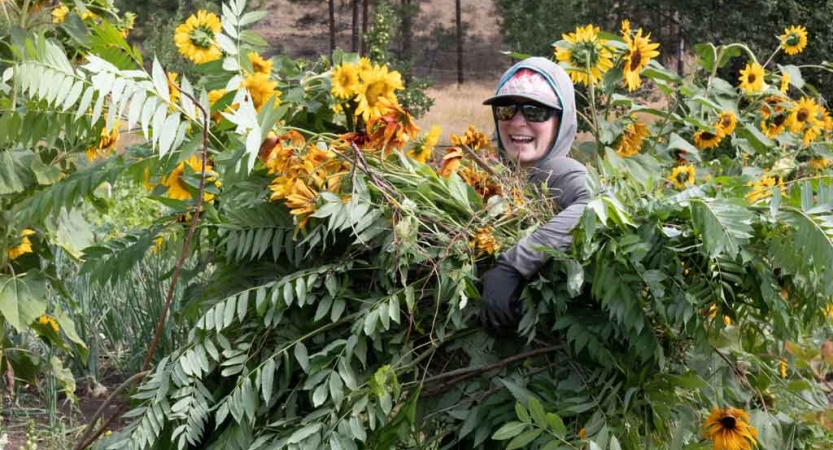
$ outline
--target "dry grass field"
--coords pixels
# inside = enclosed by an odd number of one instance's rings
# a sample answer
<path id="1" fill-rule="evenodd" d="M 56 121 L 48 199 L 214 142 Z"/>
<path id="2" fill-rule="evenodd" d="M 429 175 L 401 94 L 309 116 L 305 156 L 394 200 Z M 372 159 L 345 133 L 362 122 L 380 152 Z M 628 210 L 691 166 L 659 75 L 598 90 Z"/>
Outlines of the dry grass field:
<path id="1" fill-rule="evenodd" d="M 427 94 L 435 100 L 435 104 L 427 114 L 417 122 L 423 130 L 429 129 L 431 125 L 441 125 L 443 132 L 440 141 L 440 145 L 450 143 L 450 134 L 459 134 L 465 131 L 470 124 L 489 135 L 494 131 L 494 124 L 489 107 L 482 104 L 484 100 L 493 94 L 496 80 L 492 83 L 480 82 L 473 82 L 459 86 L 452 84 L 429 89 Z"/>

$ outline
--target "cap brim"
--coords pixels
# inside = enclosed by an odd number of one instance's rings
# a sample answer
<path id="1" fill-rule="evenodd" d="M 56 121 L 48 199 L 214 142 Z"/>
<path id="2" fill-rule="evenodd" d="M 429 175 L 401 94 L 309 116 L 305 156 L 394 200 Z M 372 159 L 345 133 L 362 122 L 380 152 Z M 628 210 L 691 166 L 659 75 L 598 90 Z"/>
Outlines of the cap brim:
<path id="1" fill-rule="evenodd" d="M 483 105 L 492 105 L 504 99 L 522 99 L 529 100 L 533 102 L 537 103 L 559 110 L 563 109 L 560 105 L 550 102 L 546 101 L 542 101 L 537 98 L 520 94 L 504 94 L 502 95 L 497 95 L 489 98 L 483 102 Z"/>

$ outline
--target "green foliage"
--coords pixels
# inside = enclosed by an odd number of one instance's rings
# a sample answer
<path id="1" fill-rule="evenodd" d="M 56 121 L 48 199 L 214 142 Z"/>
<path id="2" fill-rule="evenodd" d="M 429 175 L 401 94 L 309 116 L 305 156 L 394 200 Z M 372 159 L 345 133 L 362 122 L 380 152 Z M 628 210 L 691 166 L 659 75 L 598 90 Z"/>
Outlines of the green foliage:
<path id="1" fill-rule="evenodd" d="M 142 260 L 151 256 L 158 236 L 177 247 L 195 213 L 199 219 L 175 315 L 187 326 L 187 337 L 173 331 L 169 351 L 132 396 L 131 424 L 96 444 L 97 448 L 491 448 L 581 448 L 620 449 L 705 447 L 701 424 L 711 408 L 733 406 L 749 410 L 763 449 L 779 449 L 787 439 L 808 450 L 831 436 L 823 420 L 830 410 L 816 372 L 830 363 L 817 349 L 830 329 L 826 311 L 833 298 L 828 274 L 833 252 L 830 171 L 808 163 L 825 152 L 830 136 L 822 132 L 806 146 L 795 129 L 767 139 L 759 130 L 762 96 L 740 93 L 713 70 L 707 79 L 682 80 L 654 62 L 642 71 L 669 100 L 664 108 L 650 108 L 619 94 L 623 72 L 613 69 L 600 84 L 589 86 L 582 118 L 595 139 L 581 147 L 592 164 L 588 177 L 591 201 L 574 232 L 574 248 L 553 254 L 553 261 L 526 286 L 519 336 L 494 339 L 480 329 L 478 279 L 495 257 L 477 244 L 484 233 L 504 250 L 552 215 L 552 207 L 511 168 L 495 164 L 496 176 L 482 178 L 501 187 L 501 194 L 482 198 L 482 185 L 413 160 L 405 145 L 420 141 L 408 115 L 396 108 L 371 117 L 365 134 L 332 108 L 331 75 L 321 66 L 277 58 L 268 79 L 278 78 L 282 94 L 257 108 L 240 82 L 251 68 L 246 55 L 262 43 L 245 29 L 263 15 L 245 12 L 245 0 L 232 0 L 222 7 L 224 59 L 198 67 L 180 85 L 213 114 L 206 131 L 187 94 L 172 103 L 163 65 L 155 58 L 148 75 L 134 58 L 88 56 L 84 67 L 73 67 L 57 42 L 35 36 L 14 69 L 14 86 L 31 102 L 90 116 L 90 135 L 98 134 L 101 116 L 139 126 L 149 143 L 43 185 L 23 153 L 7 155 L 15 169 L 0 172 L 8 197 L 0 197 L 33 218 L 42 217 L 14 196 L 38 197 L 57 218 L 120 168 L 155 185 L 150 196 L 170 211 L 146 230 L 124 234 L 85 250 L 83 274 L 113 289 L 143 274 Z M 714 118 L 724 110 L 737 113 L 737 130 L 722 136 L 716 148 L 694 152 L 695 133 L 714 130 Z M 54 277 L 26 255 L 6 278 L 31 293 Z M 620 149 L 637 113 L 657 117 L 630 155 Z M 0 312 L 21 324 L 38 311 L 22 310 L 18 289 L 4 298 Z M 668 172 L 684 158 L 701 174 L 685 179 Z M 737 46 L 713 46 L 711 65 L 734 56 Z M 67 153 L 80 163 L 86 145 L 71 143 Z M 221 87 L 229 92 L 210 105 L 207 91 Z M 206 195 L 199 210 L 194 197 L 203 181 Z M 790 372 L 782 377 L 775 367 L 788 358 Z M 110 38 L 127 55 L 133 50 L 109 33 Z M 20 240 L 17 226 L 3 238 Z M 479 171 L 466 157 L 463 169 Z"/>

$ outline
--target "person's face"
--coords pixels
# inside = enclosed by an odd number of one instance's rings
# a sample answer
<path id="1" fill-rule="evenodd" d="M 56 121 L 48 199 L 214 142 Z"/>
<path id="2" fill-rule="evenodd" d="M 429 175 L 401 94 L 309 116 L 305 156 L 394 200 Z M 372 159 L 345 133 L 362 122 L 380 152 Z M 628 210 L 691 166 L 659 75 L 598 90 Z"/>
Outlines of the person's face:
<path id="1" fill-rule="evenodd" d="M 518 105 L 515 116 L 508 120 L 502 120 L 500 115 L 496 114 L 499 136 L 509 159 L 518 163 L 523 166 L 533 165 L 547 154 L 558 132 L 559 126 L 559 118 L 557 114 L 542 122 L 537 122 L 527 119 L 521 111 L 521 104 L 531 104 L 546 108 L 528 100 L 520 99 L 515 102 L 510 102 Z M 508 103 L 504 103 L 496 106 L 504 106 Z"/>

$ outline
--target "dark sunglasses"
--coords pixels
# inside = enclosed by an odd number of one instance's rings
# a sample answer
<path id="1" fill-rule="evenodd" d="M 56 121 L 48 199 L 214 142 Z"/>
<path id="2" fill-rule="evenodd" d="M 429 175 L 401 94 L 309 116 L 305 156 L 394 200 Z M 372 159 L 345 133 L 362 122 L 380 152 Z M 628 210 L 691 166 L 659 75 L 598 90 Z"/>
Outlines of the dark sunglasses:
<path id="1" fill-rule="evenodd" d="M 493 113 L 496 119 L 502 121 L 512 120 L 519 110 L 525 119 L 530 122 L 544 122 L 548 120 L 556 114 L 557 110 L 553 108 L 533 103 L 527 103 L 519 104 L 511 104 L 493 105 Z"/>

